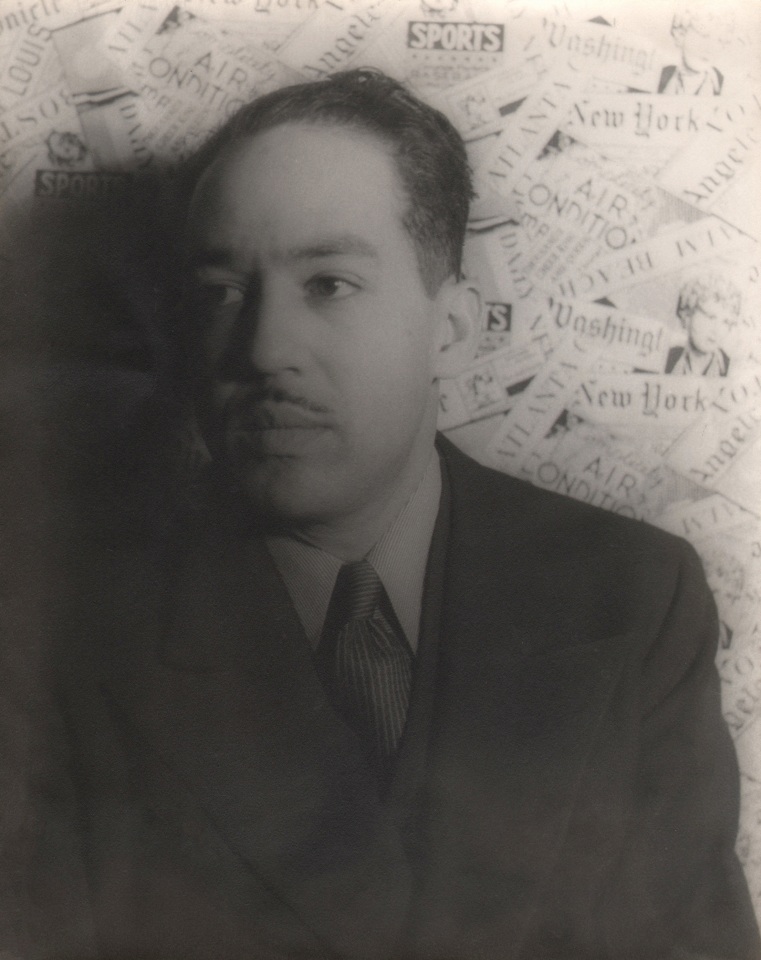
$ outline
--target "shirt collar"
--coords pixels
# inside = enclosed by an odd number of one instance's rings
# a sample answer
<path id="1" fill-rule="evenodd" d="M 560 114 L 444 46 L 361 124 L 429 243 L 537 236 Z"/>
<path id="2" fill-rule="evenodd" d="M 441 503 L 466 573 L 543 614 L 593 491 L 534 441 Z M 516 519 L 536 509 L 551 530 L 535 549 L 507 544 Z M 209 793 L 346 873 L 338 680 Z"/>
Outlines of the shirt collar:
<path id="1" fill-rule="evenodd" d="M 425 472 L 414 493 L 388 529 L 367 554 L 367 558 L 379 575 L 398 620 L 413 651 L 417 646 L 424 580 L 430 543 L 438 512 L 442 483 L 438 453 L 434 450 Z M 291 537 L 278 536 L 266 538 L 267 547 L 285 584 L 310 643 L 317 647 L 335 582 L 343 561 L 317 547 Z"/>

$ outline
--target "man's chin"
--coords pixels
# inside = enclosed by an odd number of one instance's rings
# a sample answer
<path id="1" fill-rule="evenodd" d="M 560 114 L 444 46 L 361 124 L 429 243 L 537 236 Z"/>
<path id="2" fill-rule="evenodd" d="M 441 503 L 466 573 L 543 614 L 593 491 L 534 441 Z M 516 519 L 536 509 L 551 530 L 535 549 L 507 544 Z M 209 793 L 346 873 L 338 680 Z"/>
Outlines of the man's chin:
<path id="1" fill-rule="evenodd" d="M 285 526 L 300 526 L 314 522 L 340 511 L 336 498 L 337 484 L 321 474 L 317 469 L 300 459 L 292 457 L 269 457 L 262 460 L 250 460 L 240 466 L 236 473 L 239 487 L 261 519 Z"/>

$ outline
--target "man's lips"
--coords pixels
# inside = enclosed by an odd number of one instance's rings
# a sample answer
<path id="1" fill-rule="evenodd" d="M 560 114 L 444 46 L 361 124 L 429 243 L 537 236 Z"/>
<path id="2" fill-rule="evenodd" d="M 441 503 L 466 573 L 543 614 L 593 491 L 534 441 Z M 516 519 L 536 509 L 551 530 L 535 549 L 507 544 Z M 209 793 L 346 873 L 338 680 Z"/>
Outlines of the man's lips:
<path id="1" fill-rule="evenodd" d="M 280 401 L 276 402 L 264 402 L 246 404 L 235 411 L 229 421 L 228 438 L 241 454 L 246 449 L 249 455 L 261 456 L 292 457 L 305 453 L 313 442 L 331 427 L 326 415 L 306 405 Z"/>
<path id="2" fill-rule="evenodd" d="M 234 411 L 231 419 L 235 427 L 247 431 L 286 430 L 290 429 L 324 429 L 329 426 L 323 408 L 315 408 L 305 402 L 295 403 L 286 401 L 270 402 L 272 401 L 245 404 Z"/>

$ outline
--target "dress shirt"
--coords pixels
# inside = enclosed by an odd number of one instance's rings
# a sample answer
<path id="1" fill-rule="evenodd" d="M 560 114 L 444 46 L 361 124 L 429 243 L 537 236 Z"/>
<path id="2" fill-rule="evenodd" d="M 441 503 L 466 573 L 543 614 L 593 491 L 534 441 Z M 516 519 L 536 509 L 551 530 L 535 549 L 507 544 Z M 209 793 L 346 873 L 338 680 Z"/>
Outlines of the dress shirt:
<path id="1" fill-rule="evenodd" d="M 424 580 L 430 544 L 439 508 L 442 481 L 438 454 L 435 449 L 421 480 L 411 497 L 383 535 L 365 556 L 380 577 L 400 625 L 414 653 L 417 647 Z M 315 649 L 318 645 L 337 575 L 344 561 L 319 548 L 293 537 L 279 536 L 266 538 L 267 547 L 284 582 L 309 641 Z"/>

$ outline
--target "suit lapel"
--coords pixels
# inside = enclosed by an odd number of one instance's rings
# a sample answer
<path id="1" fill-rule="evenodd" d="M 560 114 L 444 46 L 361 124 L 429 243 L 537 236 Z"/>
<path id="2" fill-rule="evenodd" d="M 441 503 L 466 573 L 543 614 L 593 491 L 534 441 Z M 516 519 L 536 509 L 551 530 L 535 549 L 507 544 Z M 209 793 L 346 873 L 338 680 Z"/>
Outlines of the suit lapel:
<path id="1" fill-rule="evenodd" d="M 144 644 L 115 661 L 108 684 L 143 750 L 159 756 L 174 773 L 178 789 L 193 795 L 230 847 L 277 893 L 329 949 L 371 957 L 389 954 L 405 913 L 409 889 L 408 869 L 398 835 L 382 810 L 372 775 L 353 736 L 333 714 L 312 666 L 311 652 L 283 586 L 260 540 L 229 530 L 224 523 L 208 523 L 173 544 L 168 567 L 175 570 L 160 606 L 161 629 L 143 632 Z"/>
<path id="2" fill-rule="evenodd" d="M 491 483 L 448 445 L 444 447 L 452 484 L 452 514 L 429 770 L 427 860 L 415 926 L 417 947 L 423 956 L 473 956 L 504 959 L 516 955 L 563 839 L 576 788 L 593 735 L 620 672 L 627 644 L 612 642 L 607 624 L 590 617 L 585 596 L 574 595 L 568 572 L 559 565 L 568 554 L 553 532 L 553 521 L 537 511 L 531 490 L 516 482 L 511 500 L 504 495 L 505 477 Z"/>

